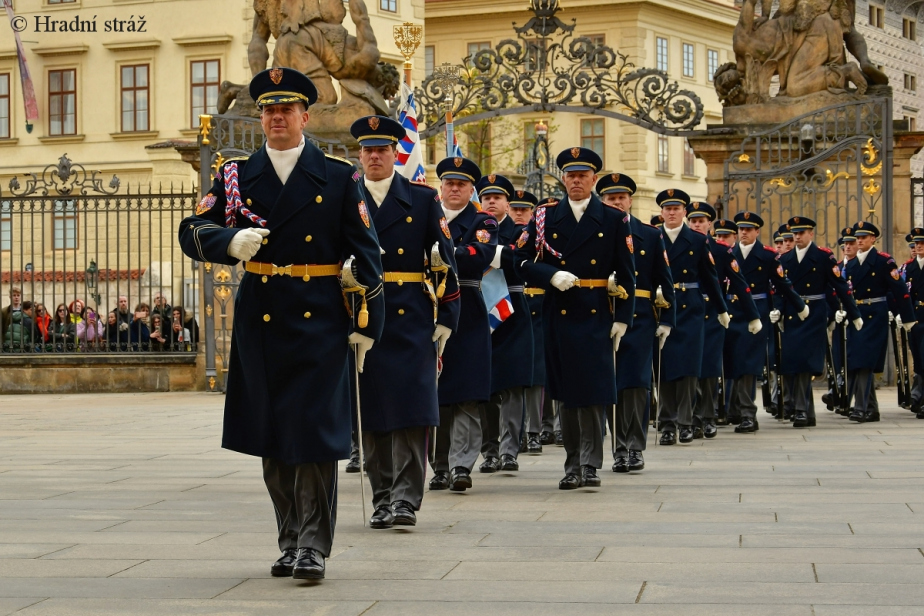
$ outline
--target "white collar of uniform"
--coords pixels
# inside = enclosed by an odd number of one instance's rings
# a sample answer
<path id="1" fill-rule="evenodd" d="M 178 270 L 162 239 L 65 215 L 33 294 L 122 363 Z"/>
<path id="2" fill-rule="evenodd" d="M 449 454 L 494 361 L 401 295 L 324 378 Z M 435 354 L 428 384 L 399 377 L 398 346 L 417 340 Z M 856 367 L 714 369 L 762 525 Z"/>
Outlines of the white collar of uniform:
<path id="1" fill-rule="evenodd" d="M 797 257 L 797 262 L 800 263 L 811 246 L 812 242 L 803 249 L 796 247 L 795 249 Z"/>
<path id="2" fill-rule="evenodd" d="M 678 227 L 671 229 L 667 228 L 665 224 L 664 228 L 664 232 L 669 238 L 672 243 L 676 242 L 677 238 L 685 225 L 682 222 Z"/>
<path id="3" fill-rule="evenodd" d="M 590 197 L 580 201 L 571 201 L 569 198 L 569 204 L 576 220 L 579 222 L 589 203 Z"/>
<path id="4" fill-rule="evenodd" d="M 393 174 L 384 179 L 376 181 L 364 176 L 364 186 L 373 198 L 376 204 L 381 206 L 393 182 L 396 172 L 393 172 Z"/>
<path id="5" fill-rule="evenodd" d="M 267 154 L 282 184 L 285 184 L 296 164 L 305 146 L 305 139 L 303 135 L 298 146 L 285 150 L 277 150 L 266 145 Z"/>
<path id="6" fill-rule="evenodd" d="M 444 215 L 448 222 L 452 221 L 465 210 L 468 205 L 458 210 L 452 210 L 448 209 L 445 205 L 441 204 Z"/>
<path id="7" fill-rule="evenodd" d="M 756 242 L 751 243 L 746 245 L 739 242 L 739 247 L 741 251 L 743 259 L 745 260 L 748 258 L 749 254 L 753 248 L 756 244 Z"/>
<path id="8" fill-rule="evenodd" d="M 924 257 L 918 257 L 916 256 L 915 258 L 920 269 L 924 270 Z"/>
<path id="9" fill-rule="evenodd" d="M 866 258 L 872 249 L 872 246 L 870 249 L 864 252 L 862 251 L 858 251 L 856 257 L 859 261 L 861 265 L 864 263 Z"/>

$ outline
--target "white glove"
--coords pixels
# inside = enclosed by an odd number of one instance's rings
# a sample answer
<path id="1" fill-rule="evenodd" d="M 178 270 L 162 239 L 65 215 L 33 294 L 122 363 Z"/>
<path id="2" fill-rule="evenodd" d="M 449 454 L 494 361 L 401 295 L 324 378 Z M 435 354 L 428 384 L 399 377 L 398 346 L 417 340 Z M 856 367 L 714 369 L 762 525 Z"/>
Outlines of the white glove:
<path id="1" fill-rule="evenodd" d="M 671 332 L 671 326 L 664 324 L 658 326 L 655 334 L 659 341 L 659 349 L 663 349 L 664 343 L 665 345 L 667 339 Z"/>
<path id="2" fill-rule="evenodd" d="M 900 323 L 904 328 L 906 332 L 910 332 L 912 328 L 916 325 L 916 322 L 912 322 L 908 323 Z M 899 320 L 898 318 L 897 321 Z"/>
<path id="3" fill-rule="evenodd" d="M 575 282 L 579 278 L 572 273 L 565 271 L 558 271 L 551 277 L 550 284 L 560 291 L 565 291 L 573 287 Z"/>
<path id="4" fill-rule="evenodd" d="M 754 319 L 748 323 L 748 329 L 749 333 L 754 334 L 759 333 L 762 329 L 762 323 L 760 319 Z"/>
<path id="5" fill-rule="evenodd" d="M 730 323 L 730 318 L 727 312 L 719 313 L 717 318 L 720 325 L 727 329 Z"/>
<path id="6" fill-rule="evenodd" d="M 263 239 L 270 234 L 270 230 L 261 228 L 256 228 L 252 229 L 242 229 L 235 234 L 228 245 L 227 254 L 236 259 L 243 261 L 248 261 L 257 253 L 261 246 Z"/>
<path id="7" fill-rule="evenodd" d="M 769 319 L 772 324 L 777 323 L 781 318 L 781 313 L 778 309 L 773 309 L 769 314 Z"/>
<path id="8" fill-rule="evenodd" d="M 354 345 L 356 352 L 356 362 L 358 371 L 361 373 L 363 372 L 364 361 L 366 353 L 370 350 L 374 343 L 374 340 L 357 332 L 353 332 L 348 338 L 349 344 Z"/>
<path id="9" fill-rule="evenodd" d="M 798 313 L 798 317 L 803 321 L 809 316 L 809 307 L 807 304 L 802 311 Z"/>
<path id="10" fill-rule="evenodd" d="M 444 325 L 440 324 L 436 324 L 432 339 L 433 342 L 438 342 L 438 357 L 442 356 L 447 342 L 452 333 L 451 329 Z"/>
<path id="11" fill-rule="evenodd" d="M 495 254 L 491 262 L 491 267 L 497 269 L 501 269 L 502 265 L 501 262 L 504 245 L 498 245 L 495 250 Z"/>
<path id="12" fill-rule="evenodd" d="M 618 349 L 620 344 L 621 339 L 625 334 L 628 328 L 628 324 L 616 322 L 612 326 L 610 335 L 613 341 L 613 349 L 615 353 Z"/>
<path id="13" fill-rule="evenodd" d="M 837 310 L 835 313 L 835 320 L 837 324 L 841 323 L 846 319 L 847 315 L 846 311 L 842 310 Z"/>
<path id="14" fill-rule="evenodd" d="M 852 323 L 857 331 L 861 330 L 864 324 L 862 318 L 858 317 L 858 318 L 853 320 Z"/>
<path id="15" fill-rule="evenodd" d="M 898 326 L 901 326 L 902 324 L 901 320 L 900 315 L 894 315 L 890 312 L 888 312 L 889 323 L 892 324 L 890 323 L 896 322 Z"/>

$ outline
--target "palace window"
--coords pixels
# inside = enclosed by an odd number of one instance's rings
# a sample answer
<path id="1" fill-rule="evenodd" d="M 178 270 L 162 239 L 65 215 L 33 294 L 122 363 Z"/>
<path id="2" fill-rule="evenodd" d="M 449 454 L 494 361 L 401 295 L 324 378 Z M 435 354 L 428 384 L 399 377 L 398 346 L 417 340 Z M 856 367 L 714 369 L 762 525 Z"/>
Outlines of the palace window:
<path id="1" fill-rule="evenodd" d="M 669 146 L 669 141 L 667 136 L 663 135 L 658 135 L 657 140 L 657 155 L 658 159 L 657 164 L 657 171 L 663 173 L 670 173 Z"/>
<path id="2" fill-rule="evenodd" d="M 719 66 L 719 51 L 710 49 L 707 52 L 707 63 L 708 81 L 712 82 L 715 74 Z"/>
<path id="3" fill-rule="evenodd" d="M 54 203 L 54 231 L 53 246 L 55 250 L 77 249 L 77 228 L 76 205 L 74 200 L 61 200 Z"/>
<path id="4" fill-rule="evenodd" d="M 884 7 L 870 3 L 869 6 L 869 25 L 880 29 L 884 29 Z"/>
<path id="5" fill-rule="evenodd" d="M 191 127 L 196 128 L 199 124 L 199 115 L 206 114 L 216 114 L 220 83 L 220 61 L 216 60 L 194 61 L 190 62 Z"/>
<path id="6" fill-rule="evenodd" d="M 380 0 L 380 9 L 384 11 L 395 13 L 397 12 L 397 0 Z"/>
<path id="7" fill-rule="evenodd" d="M 10 73 L 0 73 L 0 139 L 5 139 L 10 137 Z"/>
<path id="8" fill-rule="evenodd" d="M 0 204 L 0 251 L 10 251 L 12 248 L 12 228 L 11 205 L 11 201 L 2 201 Z"/>
<path id="9" fill-rule="evenodd" d="M 696 175 L 696 171 L 695 167 L 696 157 L 693 149 L 687 140 L 685 138 L 683 152 L 684 156 L 683 161 L 683 175 L 690 176 Z"/>
<path id="10" fill-rule="evenodd" d="M 916 39 L 916 21 L 913 19 L 903 18 L 903 37 L 910 40 L 915 41 Z"/>
<path id="11" fill-rule="evenodd" d="M 48 72 L 49 94 L 49 135 L 55 136 L 76 134 L 76 69 L 68 69 L 64 70 L 52 70 Z"/>
<path id="12" fill-rule="evenodd" d="M 916 76 L 911 74 L 905 73 L 904 76 L 904 89 L 912 92 L 916 91 Z"/>
<path id="13" fill-rule="evenodd" d="M 695 77 L 695 48 L 693 44 L 683 43 L 682 47 L 683 57 L 683 77 Z"/>
<path id="14" fill-rule="evenodd" d="M 667 72 L 669 70 L 668 53 L 668 38 L 656 37 L 656 69 Z"/>
<path id="15" fill-rule="evenodd" d="M 121 66 L 121 132 L 145 131 L 149 130 L 149 82 L 148 77 L 149 65 L 139 65 Z"/>
<path id="16" fill-rule="evenodd" d="M 600 118 L 589 119 L 581 120 L 581 146 L 592 150 L 605 160 L 605 147 L 604 149 L 605 133 L 604 120 Z"/>
<path id="17" fill-rule="evenodd" d="M 467 55 L 471 57 L 466 63 L 469 67 L 473 65 L 472 60 L 477 52 L 482 50 L 486 50 L 491 48 L 491 43 L 488 41 L 483 41 L 481 42 L 475 42 L 467 44 Z"/>
<path id="18" fill-rule="evenodd" d="M 435 46 L 425 46 L 425 76 L 429 77 L 433 72 L 435 65 Z"/>

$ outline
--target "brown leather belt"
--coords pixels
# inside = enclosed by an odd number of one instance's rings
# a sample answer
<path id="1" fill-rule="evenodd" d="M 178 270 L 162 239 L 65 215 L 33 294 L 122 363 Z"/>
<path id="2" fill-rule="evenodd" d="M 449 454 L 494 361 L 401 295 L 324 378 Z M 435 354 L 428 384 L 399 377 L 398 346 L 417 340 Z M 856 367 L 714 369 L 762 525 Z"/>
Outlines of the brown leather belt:
<path id="1" fill-rule="evenodd" d="M 604 279 L 579 279 L 574 282 L 574 287 L 585 288 L 606 288 L 608 285 L 608 280 Z"/>
<path id="2" fill-rule="evenodd" d="M 425 278 L 424 273 L 420 272 L 384 272 L 383 277 L 383 282 L 402 284 L 406 282 L 411 283 L 413 282 L 420 283 L 424 282 Z"/>
<path id="3" fill-rule="evenodd" d="M 307 282 L 311 277 L 330 276 L 336 276 L 340 274 L 341 270 L 340 264 L 320 265 L 296 265 L 278 266 L 274 264 L 248 261 L 245 265 L 245 269 L 247 272 L 265 276 L 289 276 L 295 278 L 301 278 Z"/>
<path id="4" fill-rule="evenodd" d="M 523 293 L 529 296 L 543 295 L 546 293 L 545 289 L 537 288 L 525 287 Z"/>
<path id="5" fill-rule="evenodd" d="M 649 299 L 651 298 L 651 291 L 639 289 L 635 289 L 635 296 L 638 297 Z"/>

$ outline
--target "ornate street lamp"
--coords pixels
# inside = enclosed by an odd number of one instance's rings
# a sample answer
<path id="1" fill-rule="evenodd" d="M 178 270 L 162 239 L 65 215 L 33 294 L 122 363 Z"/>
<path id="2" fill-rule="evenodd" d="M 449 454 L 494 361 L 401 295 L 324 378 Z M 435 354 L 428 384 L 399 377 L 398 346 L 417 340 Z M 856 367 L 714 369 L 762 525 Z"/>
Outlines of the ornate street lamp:
<path id="1" fill-rule="evenodd" d="M 95 261 L 91 260 L 88 267 L 85 272 L 85 283 L 88 297 L 93 299 L 96 308 L 98 311 L 98 306 L 101 300 L 101 296 L 98 292 L 99 278 L 99 270 Z"/>
<path id="2" fill-rule="evenodd" d="M 454 139 L 453 132 L 453 116 L 454 86 L 458 83 L 461 66 L 444 62 L 438 67 L 434 68 L 433 77 L 444 94 L 444 102 L 446 105 L 446 156 L 452 156 Z"/>

